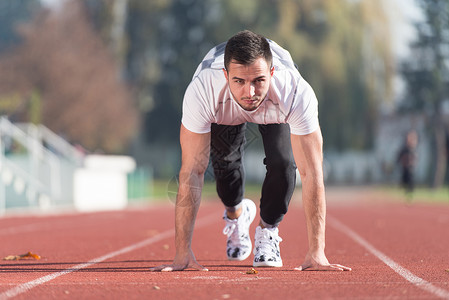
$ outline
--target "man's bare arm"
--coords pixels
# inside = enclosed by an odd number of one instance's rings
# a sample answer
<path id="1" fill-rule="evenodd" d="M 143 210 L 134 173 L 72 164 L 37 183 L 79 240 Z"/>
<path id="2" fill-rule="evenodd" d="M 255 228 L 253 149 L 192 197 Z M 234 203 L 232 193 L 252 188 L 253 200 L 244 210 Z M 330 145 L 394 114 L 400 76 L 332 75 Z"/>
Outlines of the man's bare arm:
<path id="1" fill-rule="evenodd" d="M 302 136 L 296 135 L 291 135 L 292 148 L 296 164 L 300 173 L 302 184 L 302 196 L 307 228 L 309 249 L 304 262 L 297 270 L 351 270 L 350 268 L 336 264 L 330 264 L 325 255 L 325 239 L 326 211 L 325 192 L 322 165 L 323 159 L 322 146 L 323 142 L 320 129 L 310 134 Z"/>
<path id="2" fill-rule="evenodd" d="M 175 212 L 175 237 L 176 255 L 172 264 L 152 268 L 153 271 L 175 271 L 190 268 L 207 271 L 207 269 L 200 265 L 196 260 L 191 248 L 191 244 L 196 216 L 200 205 L 201 197 L 201 193 L 204 181 L 204 174 L 209 161 L 210 143 L 210 133 L 204 134 L 199 134 L 191 132 L 181 124 L 180 139 L 182 154 L 182 163 L 179 175 L 179 184 Z"/>

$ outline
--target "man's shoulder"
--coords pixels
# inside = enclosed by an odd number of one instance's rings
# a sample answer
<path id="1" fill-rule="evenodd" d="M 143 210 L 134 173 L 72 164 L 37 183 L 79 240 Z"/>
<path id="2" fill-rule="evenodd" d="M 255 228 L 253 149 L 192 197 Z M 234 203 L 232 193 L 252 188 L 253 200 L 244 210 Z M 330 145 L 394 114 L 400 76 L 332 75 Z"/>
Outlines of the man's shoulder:
<path id="1" fill-rule="evenodd" d="M 206 55 L 203 60 L 207 60 L 212 58 L 216 58 L 222 55 L 224 55 L 225 49 L 227 42 L 222 42 L 224 43 L 219 44 L 211 49 L 209 51 Z"/>
<path id="2" fill-rule="evenodd" d="M 187 89 L 186 93 L 189 97 L 198 98 L 198 95 L 203 95 L 204 100 L 207 100 L 207 102 L 217 102 L 219 99 L 223 98 L 227 89 L 227 84 L 226 79 L 221 69 L 209 68 L 205 68 L 196 72 L 192 80 Z"/>
<path id="3" fill-rule="evenodd" d="M 274 67 L 278 70 L 283 70 L 287 69 L 288 70 L 297 71 L 297 68 L 290 54 L 287 50 L 283 48 L 275 42 L 271 40 L 268 40 L 269 42 L 272 53 L 273 59 L 273 63 Z"/>
<path id="4" fill-rule="evenodd" d="M 224 52 L 227 41 L 216 46 L 210 50 L 209 51 L 198 66 L 194 74 L 194 77 L 198 76 L 200 73 L 206 70 L 222 70 L 224 67 Z"/>
<path id="5" fill-rule="evenodd" d="M 192 79 L 192 83 L 199 84 L 200 84 L 205 87 L 210 86 L 214 86 L 214 89 L 219 89 L 222 85 L 223 87 L 227 84 L 226 79 L 223 73 L 222 69 L 210 68 L 205 68 L 196 73 Z"/>

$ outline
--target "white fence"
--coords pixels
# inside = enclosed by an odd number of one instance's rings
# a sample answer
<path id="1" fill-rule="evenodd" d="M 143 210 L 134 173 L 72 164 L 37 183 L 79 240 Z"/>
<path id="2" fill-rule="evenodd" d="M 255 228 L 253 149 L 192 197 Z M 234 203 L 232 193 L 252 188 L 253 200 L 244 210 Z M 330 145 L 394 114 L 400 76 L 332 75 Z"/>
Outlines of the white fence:
<path id="1" fill-rule="evenodd" d="M 126 156 L 86 155 L 66 141 L 42 125 L 24 124 L 13 124 L 7 119 L 0 116 L 0 216 L 4 215 L 6 211 L 45 210 L 65 208 L 83 211 L 121 209 L 127 206 L 128 174 L 136 168 L 134 159 Z"/>
<path id="2" fill-rule="evenodd" d="M 41 130 L 33 125 L 30 125 L 26 128 L 20 127 L 13 124 L 5 118 L 0 118 L 0 214 L 4 214 L 7 207 L 9 208 L 20 207 L 33 207 L 46 208 L 53 205 L 62 204 L 69 199 L 64 199 L 62 189 L 70 185 L 70 179 L 66 178 L 71 172 L 66 169 L 72 169 L 77 166 L 72 161 L 64 161 L 64 158 L 55 154 L 43 145 L 43 141 L 44 135 L 41 140 L 35 137 Z M 44 139 L 49 144 L 53 144 L 57 138 Z"/>

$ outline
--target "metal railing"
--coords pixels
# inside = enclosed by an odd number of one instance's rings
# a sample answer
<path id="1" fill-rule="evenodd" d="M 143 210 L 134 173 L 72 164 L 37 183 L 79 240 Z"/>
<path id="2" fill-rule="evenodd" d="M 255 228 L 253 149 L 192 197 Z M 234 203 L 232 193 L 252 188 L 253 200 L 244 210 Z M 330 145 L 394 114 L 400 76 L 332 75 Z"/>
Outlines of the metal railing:
<path id="1" fill-rule="evenodd" d="M 73 188 L 73 170 L 82 163 L 83 155 L 68 143 L 45 127 L 31 124 L 23 124 L 15 125 L 6 118 L 1 116 L 0 121 L 0 215 L 5 214 L 7 207 L 29 207 L 36 206 L 42 209 L 55 205 L 65 203 L 70 203 L 72 196 L 70 192 L 62 194 L 62 190 L 69 191 Z"/>

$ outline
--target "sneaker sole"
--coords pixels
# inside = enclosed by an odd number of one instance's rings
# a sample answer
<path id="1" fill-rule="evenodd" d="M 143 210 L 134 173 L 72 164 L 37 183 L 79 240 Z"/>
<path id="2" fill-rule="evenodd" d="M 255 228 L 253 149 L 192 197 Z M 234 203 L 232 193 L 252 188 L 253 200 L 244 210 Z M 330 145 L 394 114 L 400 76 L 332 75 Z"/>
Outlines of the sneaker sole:
<path id="1" fill-rule="evenodd" d="M 251 206 L 252 206 L 253 209 L 250 210 L 251 213 L 250 218 L 250 227 L 255 218 L 257 209 L 255 203 L 251 200 L 246 198 L 242 200 L 242 203 L 246 203 L 246 205 Z M 235 258 L 236 257 L 227 257 L 229 261 L 242 261 L 246 259 L 251 255 L 252 251 L 252 244 L 251 242 L 250 249 L 247 255 Z"/>
<path id="2" fill-rule="evenodd" d="M 253 267 L 282 267 L 283 265 L 282 261 L 280 262 L 253 262 Z"/>
<path id="3" fill-rule="evenodd" d="M 247 255 L 236 258 L 232 257 L 228 257 L 228 260 L 231 261 L 242 261 L 246 259 L 251 255 L 251 250 Z"/>

